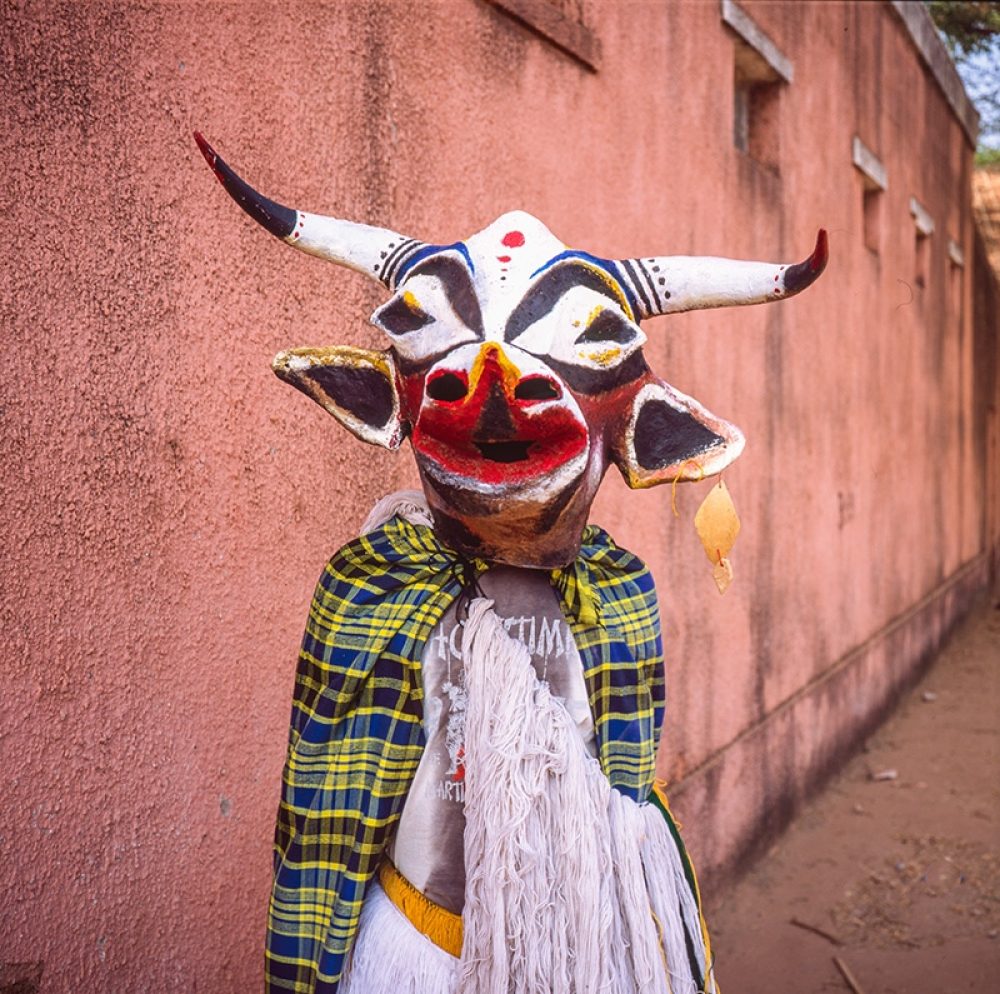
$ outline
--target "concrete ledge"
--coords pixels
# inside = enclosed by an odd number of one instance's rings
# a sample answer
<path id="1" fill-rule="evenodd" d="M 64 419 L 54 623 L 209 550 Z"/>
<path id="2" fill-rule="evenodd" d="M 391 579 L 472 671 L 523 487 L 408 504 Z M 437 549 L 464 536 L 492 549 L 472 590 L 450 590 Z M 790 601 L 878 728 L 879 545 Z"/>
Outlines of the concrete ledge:
<path id="1" fill-rule="evenodd" d="M 877 157 L 862 141 L 858 136 L 854 136 L 852 144 L 852 159 L 853 163 L 865 177 L 867 189 L 886 191 L 887 187 L 887 173 L 884 165 Z"/>
<path id="2" fill-rule="evenodd" d="M 928 237 L 934 233 L 935 229 L 935 223 L 928 210 L 912 196 L 909 201 L 909 209 L 917 230 L 921 236 Z"/>
<path id="3" fill-rule="evenodd" d="M 721 0 L 721 18 L 740 38 L 756 52 L 775 76 L 789 84 L 793 78 L 793 67 L 792 63 L 744 10 L 731 0 Z"/>
<path id="4" fill-rule="evenodd" d="M 846 655 L 752 727 L 667 790 L 675 813 L 690 826 L 684 835 L 710 901 L 789 824 L 800 805 L 828 779 L 891 712 L 903 690 L 918 680 L 956 625 L 989 584 L 989 555 L 983 552 L 965 564 L 929 595 Z"/>
<path id="5" fill-rule="evenodd" d="M 979 116 L 966 92 L 952 60 L 933 23 L 923 3 L 894 0 L 890 5 L 902 22 L 919 54 L 934 77 L 962 127 L 972 147 L 976 146 L 979 128 Z"/>

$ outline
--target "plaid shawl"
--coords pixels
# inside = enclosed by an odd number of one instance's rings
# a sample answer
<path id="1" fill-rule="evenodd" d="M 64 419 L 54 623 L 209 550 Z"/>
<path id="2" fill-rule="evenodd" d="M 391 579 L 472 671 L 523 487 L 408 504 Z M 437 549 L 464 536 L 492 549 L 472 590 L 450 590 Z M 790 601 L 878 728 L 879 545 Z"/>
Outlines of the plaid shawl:
<path id="1" fill-rule="evenodd" d="M 438 541 L 431 528 L 396 517 L 341 549 L 327 565 L 314 595 L 298 663 L 289 744 L 275 838 L 275 876 L 269 912 L 266 957 L 267 991 L 334 994 L 359 923 L 362 901 L 399 817 L 423 750 L 421 659 L 424 645 L 450 604 L 463 592 L 463 583 L 489 568 L 485 561 L 463 561 Z M 651 573 L 637 557 L 617 547 L 604 531 L 591 525 L 584 532 L 580 554 L 572 564 L 550 574 L 582 660 L 602 769 L 614 788 L 639 802 L 650 797 L 664 698 L 658 611 Z"/>

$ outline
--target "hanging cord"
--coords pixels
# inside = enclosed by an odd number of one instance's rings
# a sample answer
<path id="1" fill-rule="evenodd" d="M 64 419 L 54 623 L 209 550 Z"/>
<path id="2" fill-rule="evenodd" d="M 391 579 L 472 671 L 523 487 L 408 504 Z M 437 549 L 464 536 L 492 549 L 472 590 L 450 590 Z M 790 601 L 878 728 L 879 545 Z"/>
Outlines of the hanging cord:
<path id="1" fill-rule="evenodd" d="M 701 481 L 704 477 L 704 472 L 703 468 L 699 462 L 693 458 L 685 461 L 681 466 L 676 476 L 673 481 L 671 489 L 671 505 L 674 517 L 679 518 L 680 514 L 676 505 L 676 491 L 677 485 L 681 478 L 685 473 L 689 466 L 693 466 L 697 469 L 698 473 L 697 481 Z"/>
<path id="2" fill-rule="evenodd" d="M 459 625 L 463 625 L 468 616 L 469 607 L 473 599 L 486 596 L 479 584 L 475 563 L 456 552 L 456 558 L 452 566 L 452 571 L 456 580 L 461 586 L 461 590 L 456 602 L 456 619 Z"/>

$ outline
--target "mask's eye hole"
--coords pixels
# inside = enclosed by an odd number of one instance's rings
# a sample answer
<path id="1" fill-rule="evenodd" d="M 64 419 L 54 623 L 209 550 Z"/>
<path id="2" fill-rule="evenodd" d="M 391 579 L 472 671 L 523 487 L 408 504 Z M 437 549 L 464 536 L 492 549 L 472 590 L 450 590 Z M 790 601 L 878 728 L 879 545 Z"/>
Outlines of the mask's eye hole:
<path id="1" fill-rule="evenodd" d="M 463 399 L 467 392 L 467 382 L 461 377 L 451 372 L 445 372 L 436 376 L 427 383 L 426 394 L 434 400 L 445 402 L 453 402 Z"/>
<path id="2" fill-rule="evenodd" d="M 533 376 L 521 380 L 517 385 L 514 392 L 514 396 L 517 400 L 526 401 L 539 401 L 555 399 L 560 396 L 560 392 L 556 384 L 543 376 Z"/>

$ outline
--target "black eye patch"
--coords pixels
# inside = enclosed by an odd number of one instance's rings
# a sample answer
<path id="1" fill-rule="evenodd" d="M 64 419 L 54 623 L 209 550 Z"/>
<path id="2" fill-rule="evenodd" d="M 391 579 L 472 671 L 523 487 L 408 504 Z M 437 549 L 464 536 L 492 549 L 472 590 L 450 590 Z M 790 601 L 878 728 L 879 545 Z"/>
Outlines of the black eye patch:
<path id="1" fill-rule="evenodd" d="M 613 342 L 619 344 L 626 344 L 634 340 L 636 336 L 635 330 L 624 317 L 609 310 L 603 310 L 598 316 L 575 341 L 575 344 Z"/>
<path id="2" fill-rule="evenodd" d="M 596 291 L 616 303 L 607 283 L 588 267 L 578 264 L 566 263 L 548 271 L 529 289 L 508 318 L 504 334 L 505 341 L 512 342 L 531 325 L 550 313 L 564 293 L 577 287 L 582 287 Z"/>
<path id="3" fill-rule="evenodd" d="M 398 298 L 386 305 L 377 315 L 379 323 L 389 332 L 393 334 L 402 335 L 426 326 L 434 319 L 420 308 L 411 307 L 403 298 Z"/>
<path id="4" fill-rule="evenodd" d="M 468 328 L 482 338 L 483 332 L 483 323 L 479 301 L 469 273 L 464 264 L 451 256 L 439 255 L 430 258 L 414 267 L 407 277 L 409 279 L 417 275 L 432 275 L 439 279 L 456 314 Z"/>

